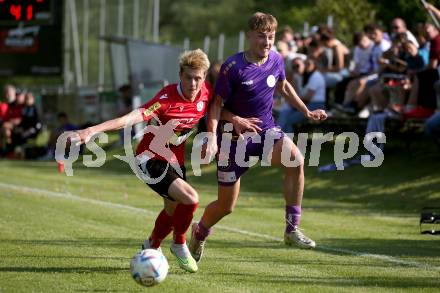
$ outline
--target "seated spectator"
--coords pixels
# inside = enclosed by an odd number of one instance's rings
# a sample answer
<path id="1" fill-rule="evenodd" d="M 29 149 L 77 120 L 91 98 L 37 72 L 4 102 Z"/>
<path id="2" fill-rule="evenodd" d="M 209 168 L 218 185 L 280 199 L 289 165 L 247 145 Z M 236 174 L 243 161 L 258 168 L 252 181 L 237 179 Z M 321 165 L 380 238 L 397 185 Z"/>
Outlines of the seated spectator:
<path id="1" fill-rule="evenodd" d="M 430 49 L 430 55 L 428 68 L 417 73 L 414 79 L 409 98 L 407 110 L 404 114 L 404 117 L 409 118 L 427 118 L 432 115 L 436 106 L 436 94 L 434 85 L 439 79 L 439 73 L 437 68 L 440 64 L 440 34 L 438 29 L 434 25 L 427 23 L 425 27 L 426 32 L 431 44 Z"/>
<path id="2" fill-rule="evenodd" d="M 325 79 L 327 87 L 335 87 L 338 82 L 342 81 L 342 79 L 348 75 L 346 60 L 350 52 L 348 48 L 340 41 L 336 39 L 331 29 L 327 27 L 322 27 L 320 31 L 320 41 L 326 48 L 330 49 L 331 54 L 331 60 L 328 67 L 322 69 Z"/>
<path id="3" fill-rule="evenodd" d="M 326 53 L 325 48 L 320 42 L 316 40 L 312 40 L 309 44 L 307 53 L 308 57 L 314 59 L 319 70 L 322 71 L 329 67 L 329 59 L 327 54 Z"/>
<path id="4" fill-rule="evenodd" d="M 279 40 L 287 44 L 288 47 L 287 50 L 290 53 L 296 53 L 298 48 L 294 39 L 294 32 L 292 28 L 290 26 L 286 25 L 281 30 L 279 34 Z"/>
<path id="5" fill-rule="evenodd" d="M 299 75 L 303 75 L 303 80 L 304 88 L 298 93 L 300 97 L 310 110 L 321 109 L 325 108 L 326 94 L 326 89 L 325 80 L 321 72 L 317 69 L 316 62 L 312 59 L 308 59 L 304 62 L 299 58 L 295 59 L 294 70 L 296 70 Z M 278 123 L 285 133 L 293 133 L 293 126 L 303 122 L 307 119 L 304 114 L 298 111 L 292 105 L 287 105 L 281 109 L 278 119 Z"/>
<path id="6" fill-rule="evenodd" d="M 24 144 L 28 139 L 35 138 L 41 130 L 41 125 L 37 109 L 35 105 L 35 97 L 31 92 L 27 92 L 25 98 L 25 105 L 23 108 L 21 123 L 13 129 L 12 138 L 12 144 L 15 146 Z"/>
<path id="7" fill-rule="evenodd" d="M 277 49 L 278 53 L 282 56 L 285 63 L 285 68 L 286 74 L 289 74 L 292 70 L 291 66 L 292 60 L 298 57 L 305 59 L 306 59 L 306 55 L 298 53 L 292 52 L 294 51 L 289 51 L 288 45 L 286 42 L 279 40 L 276 44 Z"/>
<path id="8" fill-rule="evenodd" d="M 415 37 L 419 44 L 418 53 L 422 58 L 424 62 L 424 67 L 427 67 L 429 63 L 429 59 L 430 43 L 427 38 L 425 31 L 425 24 L 423 23 L 418 23 L 416 27 L 416 32 Z"/>
<path id="9" fill-rule="evenodd" d="M 4 118 L 3 124 L 2 124 L 0 132 L 0 141 L 1 151 L 2 155 L 6 155 L 13 150 L 12 139 L 12 133 L 14 128 L 18 126 L 21 122 L 22 118 L 22 113 L 25 101 L 25 92 L 22 91 L 17 94 L 15 98 L 11 96 L 9 97 L 10 101 L 8 105 L 8 109 Z"/>
<path id="10" fill-rule="evenodd" d="M 372 99 L 373 109 L 376 111 L 382 111 L 387 107 L 389 107 L 395 111 L 400 113 L 406 99 L 406 94 L 412 85 L 412 81 L 415 75 L 424 68 L 423 58 L 418 54 L 418 50 L 414 43 L 409 41 L 406 41 L 401 45 L 403 54 L 400 59 L 392 60 L 394 59 L 386 59 L 388 64 L 386 65 L 396 64 L 394 73 L 400 73 L 402 74 L 395 77 L 385 75 L 381 83 L 378 83 L 369 89 L 369 93 Z"/>
<path id="11" fill-rule="evenodd" d="M 16 96 L 16 90 L 14 86 L 10 85 L 6 85 L 4 88 L 3 95 L 0 99 L 0 126 L 2 125 L 6 118 L 6 116 L 8 112 L 9 104 L 15 102 Z"/>
<path id="12" fill-rule="evenodd" d="M 373 43 L 365 32 L 360 32 L 353 35 L 353 43 L 355 46 L 353 53 L 353 62 L 354 66 L 347 77 L 337 84 L 335 91 L 335 103 L 342 104 L 344 99 L 346 90 L 349 82 L 357 78 L 368 75 L 371 71 L 371 63 Z"/>
<path id="13" fill-rule="evenodd" d="M 391 27 L 392 32 L 391 34 L 391 38 L 394 39 L 397 35 L 401 34 L 405 34 L 407 38 L 407 40 L 411 42 L 418 48 L 419 48 L 419 44 L 417 40 L 413 34 L 407 28 L 406 24 L 404 20 L 400 18 L 396 18 L 392 20 Z"/>
<path id="14" fill-rule="evenodd" d="M 343 107 L 343 111 L 350 114 L 355 114 L 359 112 L 366 104 L 365 104 L 368 100 L 368 88 L 379 82 L 379 75 L 381 68 L 380 58 L 382 57 L 383 53 L 390 49 L 391 45 L 389 41 L 385 40 L 382 28 L 379 25 L 374 24 L 365 26 L 364 30 L 368 35 L 369 37 L 374 43 L 371 54 L 371 74 L 353 80 L 348 84 L 344 99 Z"/>
<path id="15" fill-rule="evenodd" d="M 59 112 L 57 116 L 58 124 L 56 128 L 51 132 L 47 146 L 47 151 L 45 156 L 39 159 L 46 160 L 52 160 L 55 158 L 55 154 L 56 144 L 58 137 L 64 132 L 69 131 L 73 131 L 78 129 L 79 128 L 75 125 L 70 123 L 67 114 L 63 112 Z"/>

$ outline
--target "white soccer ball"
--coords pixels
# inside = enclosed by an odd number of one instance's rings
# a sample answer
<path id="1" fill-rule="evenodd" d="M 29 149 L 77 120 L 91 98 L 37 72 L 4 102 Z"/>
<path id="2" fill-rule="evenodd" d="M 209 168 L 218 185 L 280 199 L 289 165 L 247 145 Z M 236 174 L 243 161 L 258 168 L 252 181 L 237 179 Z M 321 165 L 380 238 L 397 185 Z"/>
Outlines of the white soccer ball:
<path id="1" fill-rule="evenodd" d="M 146 286 L 153 286 L 158 284 L 165 280 L 168 272 L 169 266 L 167 260 L 164 255 L 160 251 L 153 249 L 146 249 L 137 253 L 132 259 L 130 265 L 130 271 L 132 276 L 135 281 L 141 285 Z"/>

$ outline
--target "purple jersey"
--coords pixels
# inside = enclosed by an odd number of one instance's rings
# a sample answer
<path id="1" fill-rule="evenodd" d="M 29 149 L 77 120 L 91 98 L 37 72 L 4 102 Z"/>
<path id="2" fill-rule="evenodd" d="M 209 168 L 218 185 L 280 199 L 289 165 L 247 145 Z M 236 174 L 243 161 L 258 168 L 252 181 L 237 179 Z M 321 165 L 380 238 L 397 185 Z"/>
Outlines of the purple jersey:
<path id="1" fill-rule="evenodd" d="M 284 62 L 280 54 L 270 50 L 268 58 L 265 63 L 259 66 L 246 60 L 243 51 L 228 58 L 221 68 L 220 74 L 216 84 L 215 93 L 223 98 L 225 108 L 234 114 L 246 118 L 254 117 L 259 118 L 262 122 L 260 127 L 264 130 L 274 127 L 275 123 L 272 115 L 273 97 L 277 81 L 285 80 Z"/>

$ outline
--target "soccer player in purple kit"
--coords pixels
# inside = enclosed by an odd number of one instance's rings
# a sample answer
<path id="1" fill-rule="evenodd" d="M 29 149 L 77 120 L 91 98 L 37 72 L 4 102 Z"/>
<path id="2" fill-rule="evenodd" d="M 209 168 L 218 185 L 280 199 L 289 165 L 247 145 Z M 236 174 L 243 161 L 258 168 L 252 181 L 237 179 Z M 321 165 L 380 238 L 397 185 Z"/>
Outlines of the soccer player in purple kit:
<path id="1" fill-rule="evenodd" d="M 232 141 L 227 164 L 220 164 L 222 153 L 221 144 L 221 129 L 225 122 L 231 122 L 237 134 L 252 131 L 257 133 L 261 138 L 261 143 L 254 143 L 250 137 L 246 138 L 245 147 L 246 155 L 255 156 L 268 160 L 271 166 L 282 166 L 284 171 L 283 191 L 286 205 L 285 212 L 286 226 L 284 237 L 286 245 L 295 245 L 302 248 L 315 248 L 315 242 L 303 234 L 298 228 L 301 215 L 301 204 L 304 186 L 304 175 L 302 155 L 291 139 L 285 135 L 275 123 L 272 114 L 273 96 L 276 88 L 286 98 L 288 102 L 304 114 L 307 118 L 318 121 L 328 118 L 324 110 L 309 111 L 285 77 L 284 62 L 281 55 L 271 50 L 275 40 L 275 34 L 277 27 L 277 20 L 271 15 L 257 12 L 248 21 L 248 30 L 246 34 L 249 44 L 249 49 L 232 56 L 223 64 L 215 90 L 216 99 L 222 98 L 223 106 L 218 136 L 219 157 L 217 161 L 218 199 L 212 202 L 206 207 L 200 222 L 192 224 L 192 233 L 189 248 L 191 253 L 196 261 L 201 261 L 206 239 L 210 233 L 212 227 L 224 217 L 233 211 L 240 191 L 240 178 L 249 168 L 236 163 L 235 154 L 238 141 Z M 272 156 L 263 158 L 265 138 L 275 135 Z M 288 151 L 291 157 L 300 162 L 297 167 L 288 167 L 283 165 L 284 159 L 282 152 Z M 215 120 L 209 122 L 217 123 Z"/>

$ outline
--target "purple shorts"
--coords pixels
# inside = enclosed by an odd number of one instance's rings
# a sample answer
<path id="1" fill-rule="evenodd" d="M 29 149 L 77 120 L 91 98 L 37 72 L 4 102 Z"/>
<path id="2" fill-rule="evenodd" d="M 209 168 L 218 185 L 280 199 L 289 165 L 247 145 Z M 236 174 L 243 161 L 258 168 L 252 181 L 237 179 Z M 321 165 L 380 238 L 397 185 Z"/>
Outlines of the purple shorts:
<path id="1" fill-rule="evenodd" d="M 219 151 L 217 155 L 217 176 L 218 184 L 221 185 L 232 186 L 253 164 L 249 160 L 249 156 L 256 157 L 261 160 L 265 160 L 271 152 L 275 143 L 284 137 L 284 134 L 279 127 L 273 127 L 258 133 L 244 133 L 244 139 L 237 139 L 237 136 L 230 133 L 225 137 L 225 133 L 220 131 L 218 134 L 218 143 Z M 222 125 L 218 129 L 223 129 Z M 227 147 L 229 143 L 231 147 Z"/>

